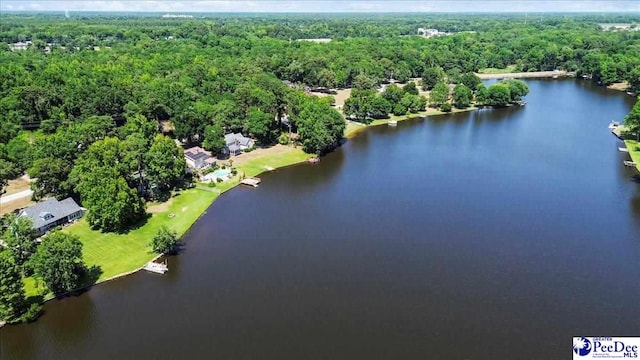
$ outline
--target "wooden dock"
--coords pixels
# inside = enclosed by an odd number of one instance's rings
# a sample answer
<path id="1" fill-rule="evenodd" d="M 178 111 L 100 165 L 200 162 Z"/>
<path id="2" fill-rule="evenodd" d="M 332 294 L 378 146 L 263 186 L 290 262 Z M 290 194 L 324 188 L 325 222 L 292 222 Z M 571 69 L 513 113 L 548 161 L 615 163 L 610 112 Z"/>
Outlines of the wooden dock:
<path id="1" fill-rule="evenodd" d="M 247 178 L 242 180 L 241 183 L 241 184 L 254 187 L 255 188 L 257 188 L 261 181 L 259 178 L 255 178 L 255 177 L 253 178 Z"/>
<path id="2" fill-rule="evenodd" d="M 622 147 L 618 147 L 618 150 L 621 152 L 627 152 L 628 154 L 629 150 L 626 148 Z"/>
<path id="3" fill-rule="evenodd" d="M 148 271 L 160 274 L 165 274 L 168 270 L 168 266 L 164 263 L 156 263 L 152 261 L 143 267 L 143 269 Z"/>

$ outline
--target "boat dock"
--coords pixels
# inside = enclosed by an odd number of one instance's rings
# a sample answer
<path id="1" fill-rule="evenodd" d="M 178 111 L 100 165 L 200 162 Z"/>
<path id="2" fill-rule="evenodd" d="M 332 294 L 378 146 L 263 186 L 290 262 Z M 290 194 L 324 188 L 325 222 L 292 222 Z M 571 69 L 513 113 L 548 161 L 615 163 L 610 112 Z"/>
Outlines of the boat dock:
<path id="1" fill-rule="evenodd" d="M 156 263 L 152 261 L 151 261 L 143 267 L 143 269 L 152 272 L 160 274 L 165 274 L 168 270 L 168 266 L 164 263 Z"/>
<path id="2" fill-rule="evenodd" d="M 629 150 L 627 148 L 623 147 L 618 147 L 618 150 L 621 152 L 627 152 L 628 154 Z"/>
<path id="3" fill-rule="evenodd" d="M 317 157 L 313 157 L 308 159 L 308 162 L 312 164 L 318 163 L 321 160 Z"/>
<path id="4" fill-rule="evenodd" d="M 631 161 L 624 161 L 624 165 L 627 166 L 632 167 L 636 167 L 637 164 L 635 162 Z"/>
<path id="5" fill-rule="evenodd" d="M 257 188 L 261 181 L 259 178 L 255 178 L 247 178 L 242 180 L 241 183 L 241 184 L 254 187 Z"/>

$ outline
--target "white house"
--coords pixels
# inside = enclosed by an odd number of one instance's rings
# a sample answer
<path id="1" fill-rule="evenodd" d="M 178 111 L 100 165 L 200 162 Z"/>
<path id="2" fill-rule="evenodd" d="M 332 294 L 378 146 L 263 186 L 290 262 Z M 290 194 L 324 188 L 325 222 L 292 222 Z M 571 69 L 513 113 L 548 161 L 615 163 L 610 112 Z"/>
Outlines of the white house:
<path id="1" fill-rule="evenodd" d="M 255 143 L 252 139 L 245 137 L 240 133 L 231 133 L 225 135 L 225 140 L 226 146 L 223 152 L 233 155 L 231 156 L 241 154 L 243 150 L 253 147 Z"/>
<path id="2" fill-rule="evenodd" d="M 188 166 L 195 169 L 202 169 L 216 164 L 216 158 L 212 157 L 210 153 L 201 148 L 196 146 L 185 150 L 184 153 L 185 160 Z"/>

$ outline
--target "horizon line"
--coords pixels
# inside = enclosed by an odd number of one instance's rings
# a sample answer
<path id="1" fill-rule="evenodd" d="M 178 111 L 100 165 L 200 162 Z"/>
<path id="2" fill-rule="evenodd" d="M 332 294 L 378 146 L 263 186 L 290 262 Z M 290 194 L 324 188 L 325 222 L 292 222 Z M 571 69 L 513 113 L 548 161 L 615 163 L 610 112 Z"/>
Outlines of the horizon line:
<path id="1" fill-rule="evenodd" d="M 387 14 L 391 13 L 418 14 L 430 14 L 434 13 L 445 14 L 516 14 L 538 13 L 561 14 L 590 14 L 597 13 L 620 14 L 636 14 L 640 15 L 640 10 L 562 10 L 558 11 L 540 10 L 531 10 L 527 11 L 521 10 L 497 11 L 493 10 L 481 11 L 483 10 L 465 11 L 442 11 L 438 10 L 426 11 L 397 10 L 373 11 L 345 10 L 347 11 L 298 11 L 294 10 L 286 11 L 261 11 L 257 10 L 251 11 L 233 10 L 182 10 L 178 11 L 172 10 L 8 10 L 4 9 L 0 14 L 7 13 L 63 13 L 67 12 L 84 13 L 153 13 L 182 14 L 203 13 L 207 14 L 216 13 L 252 14 L 259 13 L 271 14 L 282 13 L 311 14 Z"/>

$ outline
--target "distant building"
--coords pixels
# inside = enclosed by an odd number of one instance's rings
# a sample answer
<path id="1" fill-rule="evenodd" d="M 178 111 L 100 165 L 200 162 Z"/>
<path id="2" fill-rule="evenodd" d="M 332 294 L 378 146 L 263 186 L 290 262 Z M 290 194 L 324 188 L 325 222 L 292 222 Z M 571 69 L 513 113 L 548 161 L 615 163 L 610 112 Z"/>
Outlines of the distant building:
<path id="1" fill-rule="evenodd" d="M 17 51 L 26 50 L 32 43 L 31 41 L 28 41 L 24 42 L 18 42 L 10 44 L 9 45 L 10 49 L 13 51 Z"/>
<path id="2" fill-rule="evenodd" d="M 188 166 L 196 170 L 203 169 L 216 164 L 216 158 L 212 157 L 210 153 L 201 148 L 196 146 L 185 150 L 184 154 L 185 160 Z"/>
<path id="3" fill-rule="evenodd" d="M 165 14 L 161 16 L 163 17 L 161 18 L 191 18 L 195 17 L 193 15 L 179 14 Z"/>
<path id="4" fill-rule="evenodd" d="M 44 234 L 50 229 L 57 226 L 66 224 L 80 218 L 84 215 L 85 209 L 80 207 L 72 198 L 67 198 L 59 202 L 57 199 L 50 199 L 36 204 L 30 207 L 24 209 L 19 212 L 19 216 L 28 216 L 33 222 L 33 228 L 39 231 L 40 234 Z"/>
<path id="5" fill-rule="evenodd" d="M 242 153 L 242 151 L 255 145 L 255 142 L 251 139 L 244 136 L 240 133 L 231 133 L 225 135 L 225 140 L 226 146 L 224 152 L 230 155 L 234 156 Z"/>
<path id="6" fill-rule="evenodd" d="M 428 38 L 432 37 L 450 35 L 450 33 L 440 31 L 436 29 L 431 29 L 419 28 L 418 31 L 418 35 L 420 35 Z"/>
<path id="7" fill-rule="evenodd" d="M 297 41 L 302 41 L 318 43 L 328 43 L 332 41 L 332 39 L 330 38 L 304 38 L 302 39 L 297 39 Z"/>

